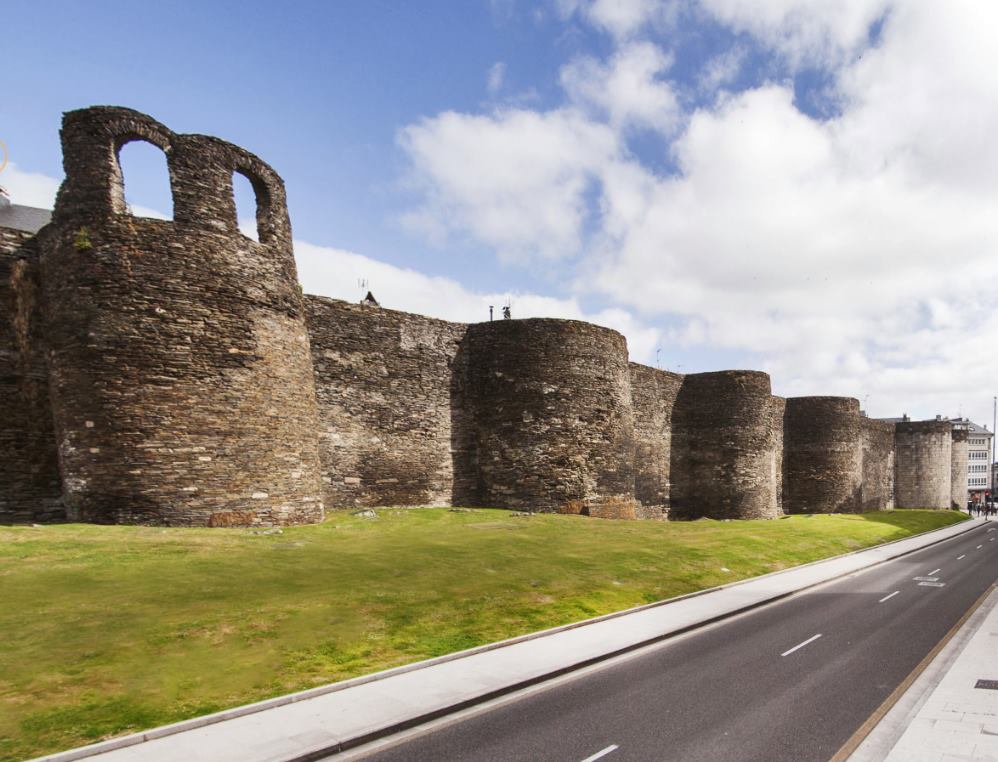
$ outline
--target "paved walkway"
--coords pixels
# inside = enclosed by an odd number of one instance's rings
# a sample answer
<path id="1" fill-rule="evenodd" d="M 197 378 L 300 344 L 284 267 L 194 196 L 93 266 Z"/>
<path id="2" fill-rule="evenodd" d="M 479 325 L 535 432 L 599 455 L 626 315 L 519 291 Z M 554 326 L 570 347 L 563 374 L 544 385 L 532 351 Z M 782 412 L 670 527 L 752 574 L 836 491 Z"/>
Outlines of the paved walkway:
<path id="1" fill-rule="evenodd" d="M 998 760 L 998 587 L 994 587 L 981 605 L 850 758 L 850 762 L 954 762 L 958 760 Z M 982 681 L 992 681 L 987 688 Z"/>
<path id="2" fill-rule="evenodd" d="M 700 625 L 789 595 L 801 590 L 861 570 L 980 526 L 978 521 L 966 522 L 905 540 L 733 584 L 713 590 L 412 665 L 255 704 L 42 758 L 48 762 L 66 762 L 85 758 L 109 762 L 217 762 L 224 759 L 245 762 L 284 762 L 317 758 L 374 739 L 485 700 L 649 644 Z"/>

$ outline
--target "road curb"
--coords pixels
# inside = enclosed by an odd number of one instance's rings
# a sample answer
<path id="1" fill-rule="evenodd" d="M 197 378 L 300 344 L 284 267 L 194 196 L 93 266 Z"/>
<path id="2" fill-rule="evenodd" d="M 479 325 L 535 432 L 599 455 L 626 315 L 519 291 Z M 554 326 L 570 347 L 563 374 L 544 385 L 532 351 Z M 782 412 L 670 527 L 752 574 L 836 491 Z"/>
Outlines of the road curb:
<path id="1" fill-rule="evenodd" d="M 643 640 L 519 682 L 481 693 L 438 709 L 386 725 L 376 730 L 339 741 L 335 744 L 284 758 L 283 762 L 311 762 L 388 736 L 436 719 L 675 637 L 784 599 L 823 584 L 872 568 L 976 530 L 984 526 L 971 520 L 758 576 L 580 621 L 504 640 L 343 681 L 285 695 L 69 750 L 36 758 L 30 762 L 73 762 L 128 747 L 325 695 L 494 650 L 717 592 L 859 554 L 919 538 L 930 539 L 931 535 L 947 531 L 947 535 L 833 577 L 801 586 Z M 957 527 L 963 527 L 961 531 L 952 531 Z"/>

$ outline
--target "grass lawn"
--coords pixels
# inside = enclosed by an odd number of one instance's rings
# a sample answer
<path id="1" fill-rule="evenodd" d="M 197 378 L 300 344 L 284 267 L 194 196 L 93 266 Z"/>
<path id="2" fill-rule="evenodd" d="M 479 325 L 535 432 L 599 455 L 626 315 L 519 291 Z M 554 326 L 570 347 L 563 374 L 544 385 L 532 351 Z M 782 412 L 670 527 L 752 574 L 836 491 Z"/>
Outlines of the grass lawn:
<path id="1" fill-rule="evenodd" d="M 173 529 L 76 525 L 0 528 L 0 760 L 15 760 L 61 749 L 677 595 L 903 537 L 967 518 L 955 512 L 901 511 L 848 516 L 797 516 L 774 521 L 621 522 L 555 515 L 513 516 L 501 510 L 383 509 L 375 520 L 334 513 L 321 525 L 286 529 L 278 536 L 231 529 Z"/>

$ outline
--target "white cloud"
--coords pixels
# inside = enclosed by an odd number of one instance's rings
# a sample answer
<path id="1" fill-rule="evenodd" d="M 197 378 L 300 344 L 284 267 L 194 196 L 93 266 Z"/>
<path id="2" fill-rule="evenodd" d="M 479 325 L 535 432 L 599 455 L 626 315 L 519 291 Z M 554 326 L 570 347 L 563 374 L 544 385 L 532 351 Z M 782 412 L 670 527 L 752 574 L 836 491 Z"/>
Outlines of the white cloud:
<path id="1" fill-rule="evenodd" d="M 793 65 L 833 65 L 841 62 L 867 45 L 870 26 L 887 12 L 892 4 L 890 0 L 752 0 L 699 0 L 701 6 L 718 20 L 734 30 L 748 33 L 756 37 L 768 47 L 784 55 Z"/>
<path id="2" fill-rule="evenodd" d="M 672 58 L 652 43 L 630 43 L 618 49 L 606 65 L 591 57 L 577 58 L 561 70 L 561 82 L 571 100 L 585 107 L 592 108 L 615 128 L 620 129 L 632 126 L 650 128 L 666 133 L 671 132 L 677 124 L 680 114 L 680 108 L 671 85 L 660 77 L 672 64 Z"/>
<path id="3" fill-rule="evenodd" d="M 495 318 L 499 318 L 502 306 L 511 301 L 514 318 L 543 317 L 583 320 L 617 330 L 627 338 L 631 360 L 650 363 L 660 340 L 660 332 L 625 310 L 616 308 L 593 312 L 584 311 L 577 298 L 560 298 L 540 294 L 516 292 L 473 292 L 451 278 L 427 275 L 411 269 L 397 267 L 353 252 L 296 241 L 295 252 L 300 281 L 306 293 L 358 302 L 367 290 L 371 290 L 383 307 L 459 322 L 480 322 L 488 320 L 490 304 L 494 307 Z M 362 290 L 360 281 L 366 284 Z"/>
<path id="4" fill-rule="evenodd" d="M 791 86 L 775 82 L 721 96 L 687 114 L 669 112 L 664 95 L 673 85 L 662 49 L 633 41 L 653 20 L 648 4 L 636 3 L 616 23 L 598 15 L 598 3 L 562 3 L 562 13 L 575 13 L 616 36 L 616 49 L 606 60 L 576 59 L 561 72 L 567 106 L 544 112 L 486 116 L 448 114 L 449 127 L 460 126 L 458 139 L 434 119 L 421 123 L 424 152 L 408 151 L 431 201 L 420 210 L 449 234 L 459 231 L 504 253 L 511 242 L 482 222 L 499 212 L 524 235 L 515 242 L 522 258 L 543 254 L 552 239 L 566 262 L 577 262 L 575 293 L 596 293 L 638 311 L 643 322 L 669 321 L 665 337 L 682 346 L 709 349 L 718 357 L 755 357 L 782 394 L 835 393 L 864 398 L 874 414 L 969 414 L 982 420 L 998 369 L 992 295 L 998 292 L 998 103 L 998 48 L 990 42 L 998 22 L 998 5 L 962 0 L 943 4 L 926 3 L 703 0 L 702 6 L 731 31 L 747 33 L 795 66 L 823 66 L 842 112 L 832 119 L 815 119 L 798 109 Z M 627 151 L 627 132 L 635 125 L 665 125 L 671 118 L 677 126 L 671 148 L 676 174 L 663 174 Z M 696 83 L 707 93 L 734 82 L 745 54 L 737 49 L 712 61 Z M 543 123 L 545 140 L 579 150 L 543 151 L 558 158 L 543 171 L 519 171 L 542 144 L 526 125 Z M 435 159 L 455 146 L 479 146 L 480 153 L 458 150 L 462 160 L 443 172 Z M 876 47 L 869 47 L 870 24 L 885 19 Z M 598 134 L 600 150 L 570 136 Z M 540 225 L 537 219 L 559 219 L 559 225 Z M 513 144 L 516 152 L 491 149 Z"/>
<path id="5" fill-rule="evenodd" d="M 576 14 L 620 40 L 627 39 L 649 25 L 659 29 L 668 28 L 674 21 L 681 4 L 675 0 L 556 0 L 556 4 L 564 17 Z"/>
<path id="6" fill-rule="evenodd" d="M 495 248 L 505 259 L 518 260 L 531 256 L 554 259 L 578 252 L 582 226 L 586 213 L 586 195 L 599 168 L 620 150 L 617 139 L 610 127 L 589 121 L 572 108 L 540 113 L 516 108 L 484 117 L 447 112 L 405 128 L 398 139 L 414 163 L 417 183 L 424 193 L 424 204 L 403 220 L 412 229 L 440 237 L 450 234 L 469 234 Z"/>
<path id="7" fill-rule="evenodd" d="M 53 208 L 60 181 L 43 174 L 28 172 L 21 170 L 16 163 L 11 162 L 0 175 L 0 186 L 5 188 L 12 204 L 48 209 Z"/>
<path id="8" fill-rule="evenodd" d="M 504 82 L 506 69 L 506 64 L 500 61 L 493 64 L 490 68 L 487 75 L 487 90 L 490 95 L 495 96 L 502 88 Z"/>

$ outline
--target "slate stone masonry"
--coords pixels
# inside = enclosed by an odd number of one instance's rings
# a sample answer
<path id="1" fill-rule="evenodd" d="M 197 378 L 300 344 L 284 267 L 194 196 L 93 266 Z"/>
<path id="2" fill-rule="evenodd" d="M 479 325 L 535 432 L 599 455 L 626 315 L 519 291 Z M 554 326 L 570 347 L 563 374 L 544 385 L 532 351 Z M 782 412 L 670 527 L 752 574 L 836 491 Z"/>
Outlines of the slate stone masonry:
<path id="1" fill-rule="evenodd" d="M 0 227 L 0 522 L 59 521 L 211 526 L 281 525 L 320 521 L 326 508 L 392 505 L 465 505 L 580 514 L 604 518 L 759 519 L 797 512 L 876 510 L 897 506 L 947 508 L 956 500 L 959 471 L 966 472 L 966 444 L 946 421 L 892 424 L 863 418 L 853 398 L 774 398 L 766 373 L 739 370 L 681 375 L 629 362 L 625 338 L 613 330 L 566 319 L 503 320 L 469 325 L 302 294 L 297 281 L 283 181 L 267 164 L 241 148 L 209 136 L 176 134 L 149 116 L 118 107 L 95 107 L 65 114 L 62 132 L 65 174 L 51 222 L 37 233 Z M 118 151 L 134 139 L 148 142 L 164 151 L 173 195 L 173 220 L 136 218 L 125 205 Z M 238 231 L 232 185 L 234 172 L 249 177 L 257 198 L 258 242 Z"/>

